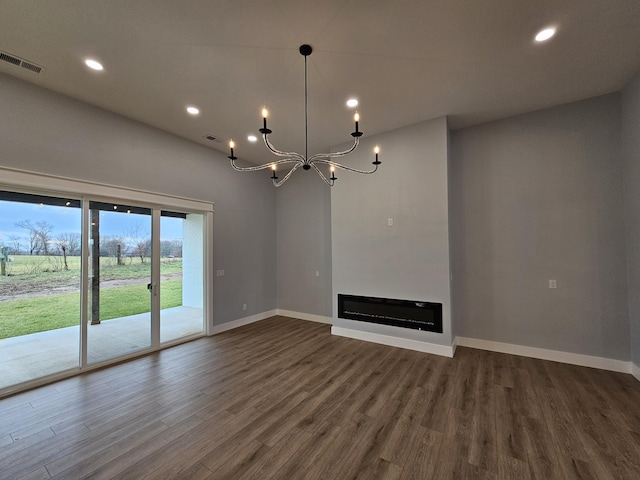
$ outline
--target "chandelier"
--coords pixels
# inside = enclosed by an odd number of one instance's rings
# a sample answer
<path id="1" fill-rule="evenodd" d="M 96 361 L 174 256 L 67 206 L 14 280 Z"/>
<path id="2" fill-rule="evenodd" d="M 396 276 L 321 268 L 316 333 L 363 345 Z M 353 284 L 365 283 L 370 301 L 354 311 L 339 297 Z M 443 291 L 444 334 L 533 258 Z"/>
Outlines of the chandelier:
<path id="1" fill-rule="evenodd" d="M 304 69 L 305 89 L 304 94 L 305 116 L 305 155 L 294 152 L 286 152 L 276 149 L 270 142 L 268 136 L 273 131 L 267 128 L 268 110 L 262 109 L 263 127 L 258 130 L 262 135 L 265 145 L 269 151 L 280 159 L 275 161 L 256 166 L 242 167 L 237 165 L 235 161 L 238 157 L 234 155 L 235 144 L 232 139 L 229 143 L 230 151 L 229 158 L 234 169 L 243 172 L 249 172 L 267 169 L 271 169 L 272 173 L 271 179 L 276 188 L 285 183 L 296 170 L 301 167 L 305 170 L 314 169 L 328 186 L 333 186 L 336 180 L 335 170 L 340 169 L 361 174 L 371 174 L 377 171 L 378 167 L 381 163 L 379 159 L 379 146 L 374 148 L 375 160 L 371 163 L 375 166 L 370 170 L 363 170 L 350 167 L 333 160 L 347 155 L 352 152 L 358 147 L 360 138 L 363 134 L 359 129 L 359 113 L 354 114 L 355 130 L 351 134 L 354 140 L 353 145 L 345 151 L 329 153 L 321 153 L 308 156 L 308 120 L 307 69 L 307 58 L 312 52 L 312 46 L 304 44 L 299 47 L 300 54 L 304 56 Z M 289 169 L 280 181 L 276 173 L 279 166 Z M 319 165 L 328 165 L 331 176 L 329 177 L 320 169 Z"/>

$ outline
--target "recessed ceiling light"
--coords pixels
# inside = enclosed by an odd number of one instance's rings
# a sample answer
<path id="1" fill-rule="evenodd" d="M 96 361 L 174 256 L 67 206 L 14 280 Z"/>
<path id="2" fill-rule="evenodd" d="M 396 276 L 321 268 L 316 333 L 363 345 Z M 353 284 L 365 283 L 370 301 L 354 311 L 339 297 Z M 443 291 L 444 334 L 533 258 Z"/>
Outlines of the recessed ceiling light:
<path id="1" fill-rule="evenodd" d="M 348 107 L 353 108 L 357 106 L 358 104 L 358 100 L 354 98 L 348 99 L 346 103 Z"/>
<path id="2" fill-rule="evenodd" d="M 103 65 L 99 62 L 95 60 L 91 59 L 86 59 L 85 61 L 85 65 L 92 69 L 97 71 L 101 71 L 104 69 Z"/>
<path id="3" fill-rule="evenodd" d="M 256 142 L 257 141 L 257 137 L 254 135 L 250 135 L 247 137 L 248 141 L 252 142 Z"/>
<path id="4" fill-rule="evenodd" d="M 535 40 L 538 42 L 543 42 L 548 40 L 554 36 L 556 32 L 556 29 L 552 27 L 548 28 L 546 28 L 542 30 L 535 36 Z"/>
<path id="5" fill-rule="evenodd" d="M 190 106 L 186 107 L 187 112 L 192 115 L 198 115 L 200 112 L 198 108 L 193 106 Z"/>

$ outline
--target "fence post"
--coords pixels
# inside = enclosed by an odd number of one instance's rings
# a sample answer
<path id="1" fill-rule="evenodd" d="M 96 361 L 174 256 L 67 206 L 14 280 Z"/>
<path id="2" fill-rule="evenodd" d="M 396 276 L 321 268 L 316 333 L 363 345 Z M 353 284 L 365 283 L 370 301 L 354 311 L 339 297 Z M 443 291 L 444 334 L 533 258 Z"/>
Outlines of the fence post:
<path id="1" fill-rule="evenodd" d="M 6 247 L 0 247 L 0 276 L 5 276 L 7 275 L 6 270 Z"/>

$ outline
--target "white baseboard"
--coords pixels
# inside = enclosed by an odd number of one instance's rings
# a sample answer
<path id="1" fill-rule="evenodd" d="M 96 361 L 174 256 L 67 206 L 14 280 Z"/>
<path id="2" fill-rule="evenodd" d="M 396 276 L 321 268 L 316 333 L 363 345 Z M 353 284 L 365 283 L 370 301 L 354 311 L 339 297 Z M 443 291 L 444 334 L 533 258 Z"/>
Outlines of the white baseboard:
<path id="1" fill-rule="evenodd" d="M 455 356 L 455 353 L 458 345 L 457 338 L 458 337 L 455 337 L 452 343 L 452 347 L 451 345 L 452 351 L 452 355 Z"/>
<path id="2" fill-rule="evenodd" d="M 452 347 L 391 336 L 366 332 L 333 326 L 331 330 L 331 334 L 346 337 L 385 345 L 402 348 L 449 357 L 453 357 L 453 349 Z"/>
<path id="3" fill-rule="evenodd" d="M 449 357 L 453 357 L 457 347 L 461 346 L 558 362 L 631 374 L 640 382 L 640 367 L 632 362 L 538 348 L 464 337 L 455 337 L 452 345 L 448 346 L 391 336 L 360 331 L 332 326 L 331 333 L 335 335 L 433 354 Z M 280 309 L 276 309 L 214 326 L 210 334 L 214 335 L 278 315 L 332 325 L 333 319 L 329 317 Z"/>
<path id="4" fill-rule="evenodd" d="M 276 309 L 277 315 L 295 318 L 310 321 L 327 324 L 333 324 L 333 318 L 319 315 L 303 313 L 280 309 Z"/>
<path id="5" fill-rule="evenodd" d="M 477 339 L 462 337 L 456 337 L 454 343 L 455 345 L 527 357 L 558 362 L 607 370 L 624 373 L 632 373 L 632 363 L 619 360 L 605 358 L 544 349 Z M 637 371 L 638 375 L 633 374 L 640 380 L 640 371 Z"/>
<path id="6" fill-rule="evenodd" d="M 275 309 L 250 316 L 238 319 L 218 325 L 214 325 L 213 329 L 211 330 L 210 335 L 214 335 L 259 321 L 278 315 L 290 317 L 298 319 L 311 321 L 328 324 L 332 324 L 332 318 L 323 316 L 279 309 Z"/>
<path id="7" fill-rule="evenodd" d="M 242 318 L 228 322 L 218 325 L 214 325 L 213 329 L 211 330 L 210 335 L 214 335 L 246 325 L 277 315 L 277 310 L 273 310 L 264 312 L 247 317 Z"/>

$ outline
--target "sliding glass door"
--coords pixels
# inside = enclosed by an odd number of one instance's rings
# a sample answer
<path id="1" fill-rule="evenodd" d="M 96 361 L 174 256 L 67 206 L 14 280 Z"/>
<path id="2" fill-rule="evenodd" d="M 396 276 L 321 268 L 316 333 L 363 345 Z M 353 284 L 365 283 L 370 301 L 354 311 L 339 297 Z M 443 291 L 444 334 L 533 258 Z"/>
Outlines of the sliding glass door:
<path id="1" fill-rule="evenodd" d="M 202 214 L 162 211 L 160 225 L 160 301 L 161 305 L 160 316 L 160 343 L 171 342 L 178 339 L 203 332 L 204 256 L 204 218 Z"/>
<path id="2" fill-rule="evenodd" d="M 206 235 L 211 235 L 211 213 L 161 208 L 140 201 L 131 203 L 105 196 L 97 198 L 87 194 L 70 197 L 14 191 L 0 188 L 0 396 L 21 384 L 30 385 L 43 377 L 67 375 L 156 349 L 205 333 Z"/>
<path id="3" fill-rule="evenodd" d="M 81 202 L 77 199 L 0 190 L 0 390 L 11 385 L 28 381 L 78 367 L 79 361 L 81 270 L 80 242 L 81 236 Z"/>
<path id="4" fill-rule="evenodd" d="M 152 224 L 151 209 L 117 203 L 91 201 L 89 207 L 90 230 L 89 245 L 89 273 L 87 310 L 87 361 L 90 365 L 151 347 L 152 259 L 153 255 L 151 238 Z"/>

